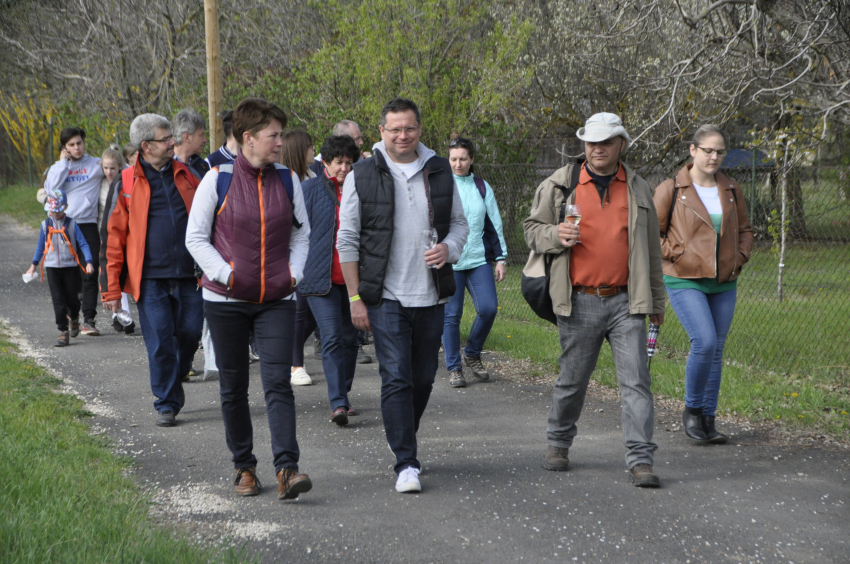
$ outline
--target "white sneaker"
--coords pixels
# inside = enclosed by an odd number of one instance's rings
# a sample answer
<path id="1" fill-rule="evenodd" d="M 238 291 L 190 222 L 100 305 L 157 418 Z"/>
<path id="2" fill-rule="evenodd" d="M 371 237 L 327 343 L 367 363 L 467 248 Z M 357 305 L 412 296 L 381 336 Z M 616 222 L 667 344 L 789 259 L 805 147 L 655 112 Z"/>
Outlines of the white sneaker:
<path id="1" fill-rule="evenodd" d="M 416 493 L 421 492 L 421 485 L 418 477 L 420 472 L 419 468 L 411 467 L 406 467 L 399 474 L 395 488 L 398 493 Z"/>
<path id="2" fill-rule="evenodd" d="M 312 384 L 312 379 L 303 367 L 298 367 L 291 372 L 291 384 L 295 386 L 307 386 Z"/>

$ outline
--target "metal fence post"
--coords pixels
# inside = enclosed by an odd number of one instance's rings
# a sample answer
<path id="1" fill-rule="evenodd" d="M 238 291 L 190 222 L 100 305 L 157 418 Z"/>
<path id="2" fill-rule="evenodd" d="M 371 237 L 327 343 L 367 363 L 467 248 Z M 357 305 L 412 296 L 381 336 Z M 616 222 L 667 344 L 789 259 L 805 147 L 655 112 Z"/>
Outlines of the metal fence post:
<path id="1" fill-rule="evenodd" d="M 33 164 L 31 147 L 30 138 L 30 133 L 28 125 L 25 131 L 26 144 L 28 160 L 28 176 L 29 186 L 32 187 L 33 185 Z"/>
<path id="2" fill-rule="evenodd" d="M 752 206 L 754 205 L 756 194 L 756 176 L 757 154 L 757 148 L 753 146 L 752 153 L 751 183 L 751 192 L 749 205 Z"/>

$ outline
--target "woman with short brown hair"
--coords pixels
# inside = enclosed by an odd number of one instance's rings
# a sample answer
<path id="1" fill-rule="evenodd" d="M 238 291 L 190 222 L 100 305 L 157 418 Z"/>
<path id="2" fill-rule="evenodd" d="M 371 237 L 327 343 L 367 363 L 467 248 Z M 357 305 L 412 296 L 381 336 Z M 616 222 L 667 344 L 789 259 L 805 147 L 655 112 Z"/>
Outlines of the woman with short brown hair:
<path id="1" fill-rule="evenodd" d="M 235 490 L 238 495 L 257 495 L 261 488 L 256 469 L 257 460 L 253 453 L 253 434 L 248 400 L 249 360 L 246 354 L 249 331 L 253 330 L 260 359 L 260 372 L 265 395 L 279 499 L 292 499 L 310 490 L 312 485 L 308 475 L 298 473 L 299 452 L 295 427 L 295 405 L 290 376 L 295 308 L 294 289 L 302 278 L 307 255 L 310 230 L 299 179 L 294 172 L 277 163 L 287 116 L 280 108 L 262 99 L 247 98 L 233 112 L 233 133 L 242 148 L 235 160 L 212 169 L 201 182 L 192 205 L 185 243 L 204 273 L 202 280 L 205 313 L 212 336 L 218 366 L 222 409 L 227 441 L 236 470 Z"/>

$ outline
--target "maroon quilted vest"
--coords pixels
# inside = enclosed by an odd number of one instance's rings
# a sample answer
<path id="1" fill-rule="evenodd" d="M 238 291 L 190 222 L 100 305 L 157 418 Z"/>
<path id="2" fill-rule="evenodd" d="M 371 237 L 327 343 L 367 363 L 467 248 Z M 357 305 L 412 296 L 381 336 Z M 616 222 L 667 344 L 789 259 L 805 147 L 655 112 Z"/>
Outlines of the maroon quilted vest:
<path id="1" fill-rule="evenodd" d="M 274 165 L 269 165 L 261 169 L 255 168 L 240 154 L 234 162 L 232 179 L 225 200 L 214 221 L 211 241 L 222 257 L 233 268 L 233 279 L 230 289 L 204 275 L 202 279 L 202 287 L 221 295 L 257 303 L 280 300 L 293 292 L 289 261 L 290 238 L 293 219 L 293 207 Z"/>

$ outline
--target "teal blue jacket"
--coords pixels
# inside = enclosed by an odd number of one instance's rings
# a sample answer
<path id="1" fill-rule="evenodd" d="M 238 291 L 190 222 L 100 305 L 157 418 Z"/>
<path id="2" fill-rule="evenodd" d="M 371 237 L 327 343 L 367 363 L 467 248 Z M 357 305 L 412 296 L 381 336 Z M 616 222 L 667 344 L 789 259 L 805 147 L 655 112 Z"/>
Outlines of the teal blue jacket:
<path id="1" fill-rule="evenodd" d="M 469 270 L 487 263 L 484 239 L 485 217 L 490 219 L 497 233 L 502 252 L 496 259 L 503 260 L 507 258 L 507 246 L 504 238 L 502 221 L 494 193 L 490 185 L 485 180 L 486 194 L 484 200 L 474 182 L 474 176 L 471 172 L 468 176 L 453 175 L 469 227 L 469 233 L 466 244 L 458 262 L 452 266 L 454 270 Z"/>

